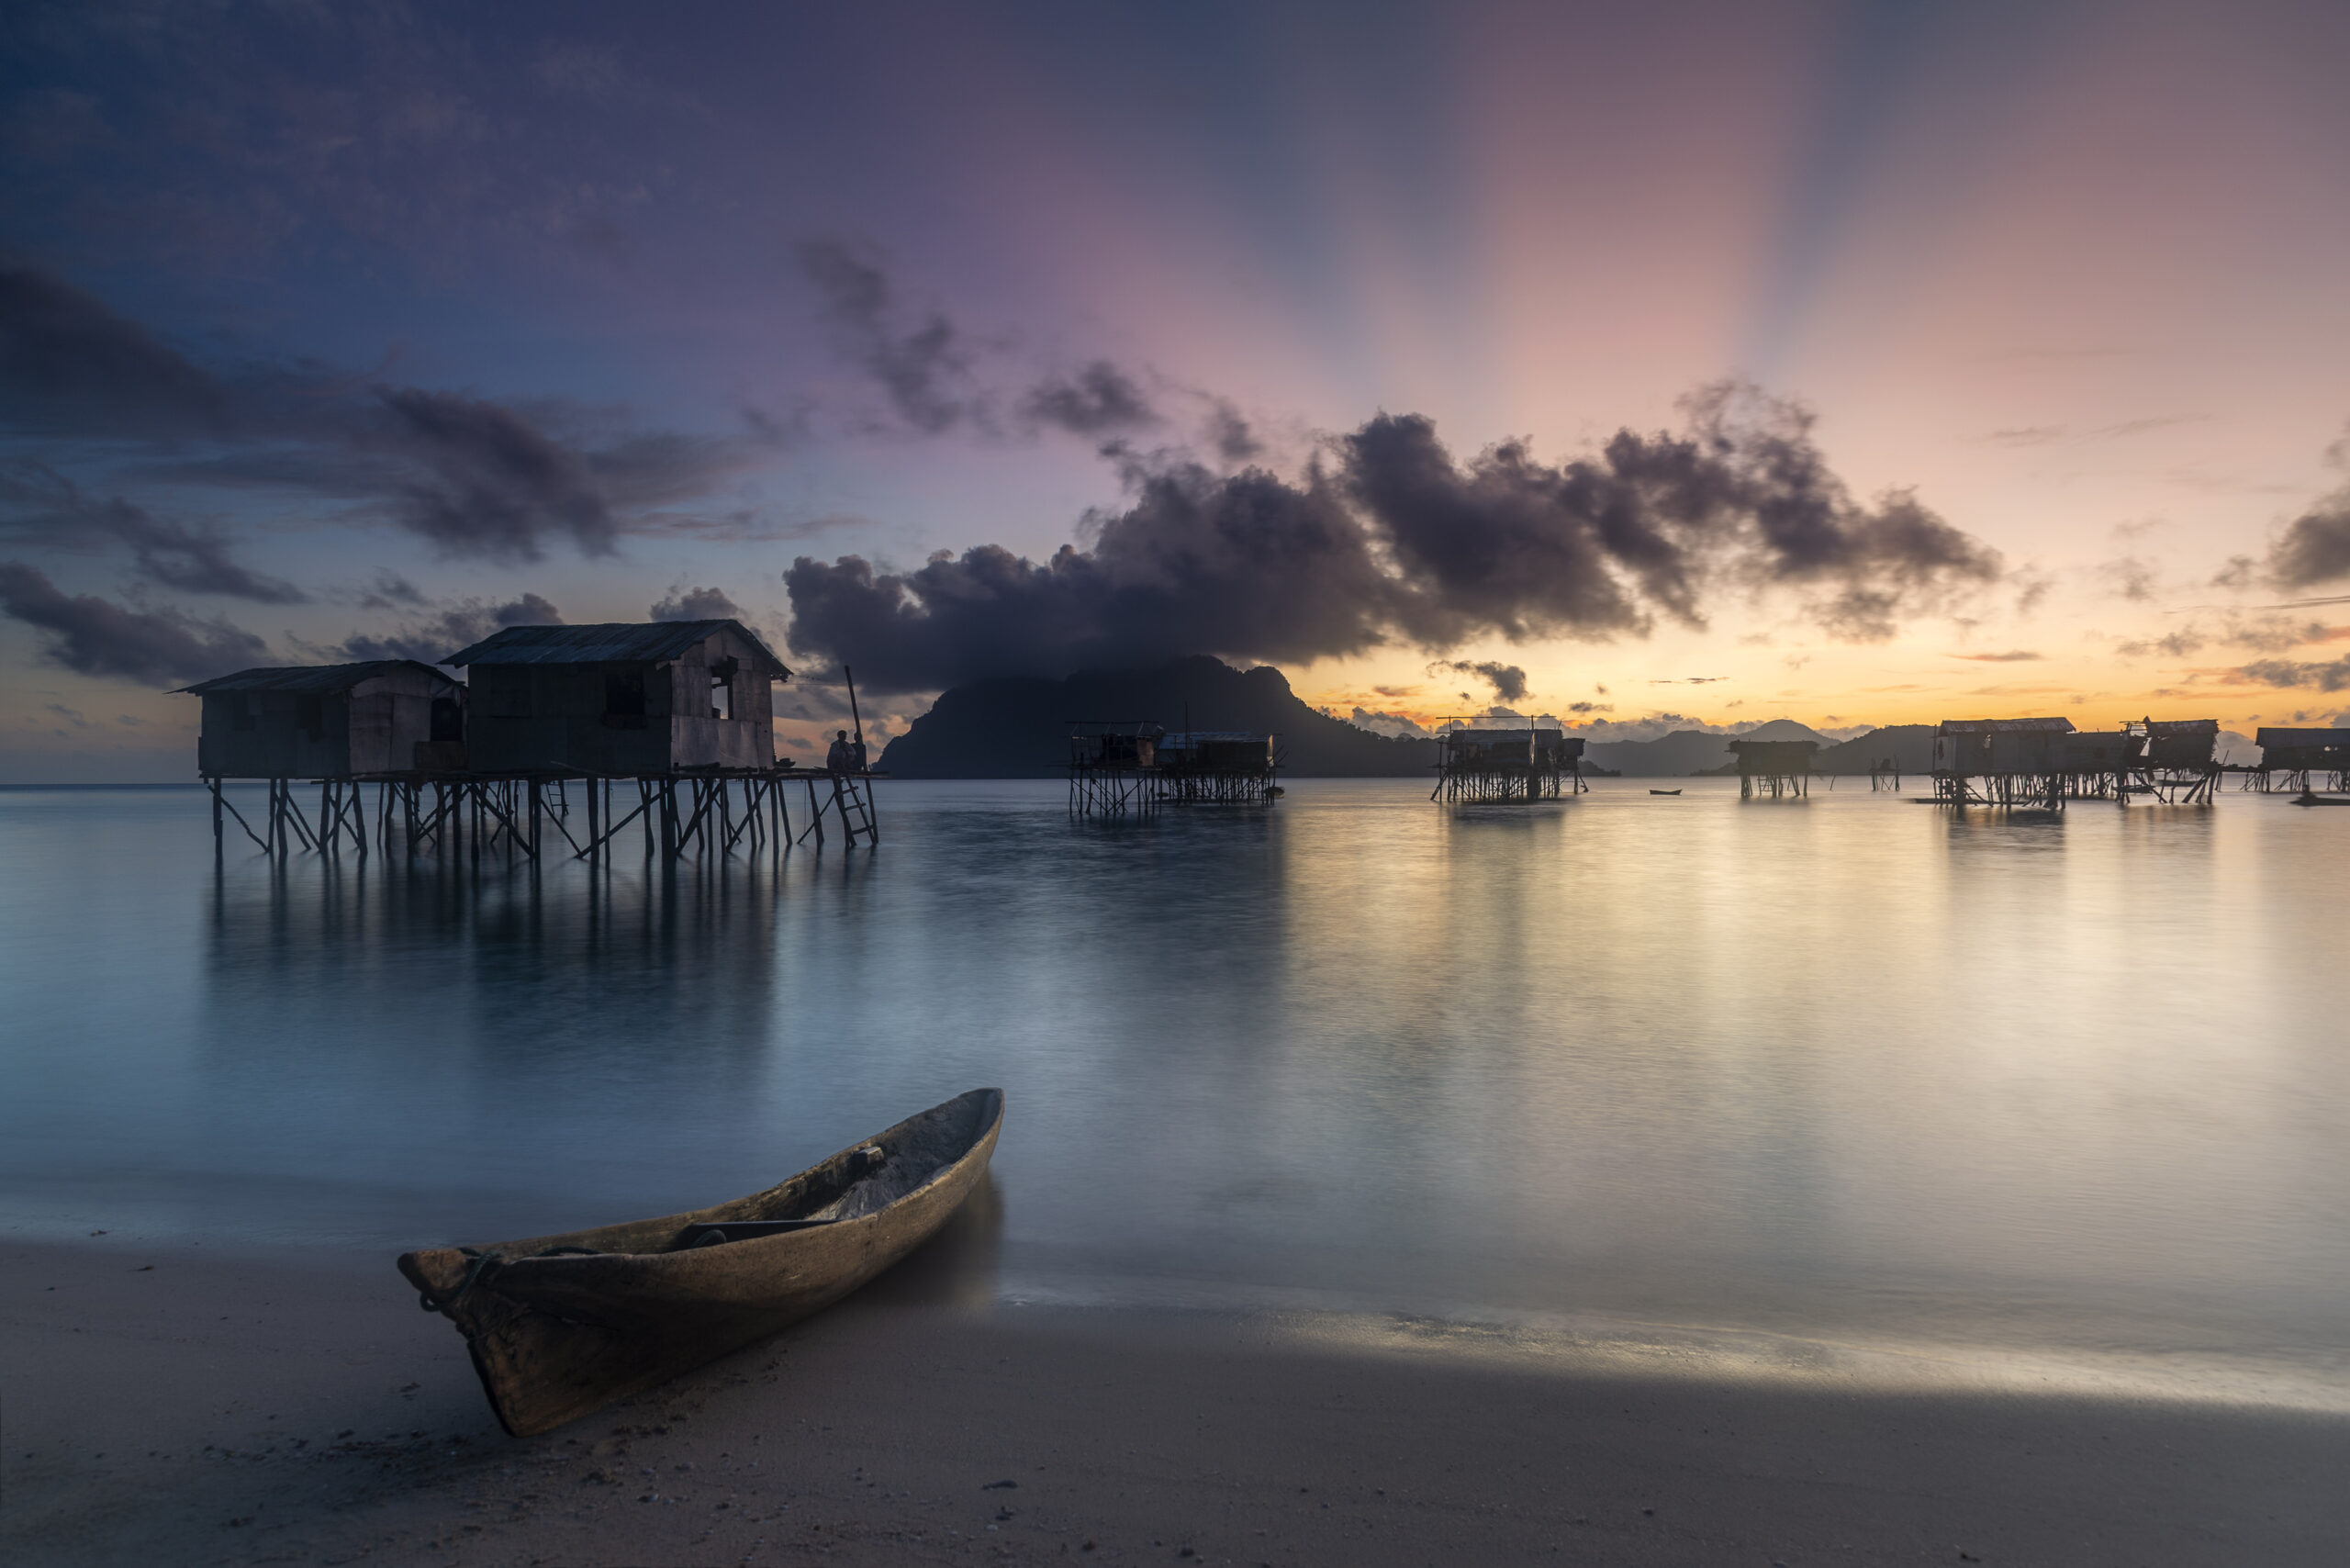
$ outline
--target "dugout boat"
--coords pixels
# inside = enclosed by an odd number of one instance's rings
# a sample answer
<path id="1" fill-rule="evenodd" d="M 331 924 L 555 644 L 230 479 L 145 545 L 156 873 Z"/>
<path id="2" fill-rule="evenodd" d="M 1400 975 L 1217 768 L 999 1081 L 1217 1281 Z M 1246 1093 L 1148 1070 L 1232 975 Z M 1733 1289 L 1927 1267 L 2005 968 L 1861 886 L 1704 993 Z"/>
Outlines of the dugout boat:
<path id="1" fill-rule="evenodd" d="M 466 1338 L 475 1367 L 501 1425 L 518 1438 L 547 1431 L 755 1341 L 838 1300 L 896 1262 L 938 1229 L 984 1178 L 1002 1126 L 1003 1093 L 992 1088 L 974 1090 L 918 1114 L 762 1193 L 689 1213 L 488 1246 L 432 1249 L 402 1254 L 397 1266 L 421 1294 L 423 1308 L 449 1316 Z"/>

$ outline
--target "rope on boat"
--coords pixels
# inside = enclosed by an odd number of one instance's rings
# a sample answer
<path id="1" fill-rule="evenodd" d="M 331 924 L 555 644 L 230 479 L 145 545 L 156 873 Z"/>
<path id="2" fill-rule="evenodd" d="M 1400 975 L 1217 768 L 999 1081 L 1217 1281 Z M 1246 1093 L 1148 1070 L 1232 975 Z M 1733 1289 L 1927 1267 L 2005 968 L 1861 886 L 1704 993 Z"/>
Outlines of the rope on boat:
<path id="1" fill-rule="evenodd" d="M 420 1306 L 423 1311 L 448 1314 L 459 1300 L 467 1294 L 491 1264 L 511 1261 L 498 1250 L 461 1248 L 460 1251 L 470 1260 L 465 1275 L 456 1287 L 444 1297 L 437 1298 L 430 1292 L 420 1292 Z M 582 1256 L 600 1256 L 600 1249 L 570 1246 L 554 1246 L 529 1255 L 532 1259 L 570 1255 Z"/>

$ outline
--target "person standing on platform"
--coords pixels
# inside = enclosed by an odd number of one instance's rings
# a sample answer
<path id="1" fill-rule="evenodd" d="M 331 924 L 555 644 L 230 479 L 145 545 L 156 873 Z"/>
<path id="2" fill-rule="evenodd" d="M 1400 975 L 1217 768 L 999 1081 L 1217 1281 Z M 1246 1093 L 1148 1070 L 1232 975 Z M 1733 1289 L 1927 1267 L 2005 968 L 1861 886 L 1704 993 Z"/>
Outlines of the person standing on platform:
<path id="1" fill-rule="evenodd" d="M 849 740 L 847 731 L 836 731 L 836 738 L 828 750 L 825 766 L 828 771 L 837 774 L 859 770 L 855 747 Z"/>

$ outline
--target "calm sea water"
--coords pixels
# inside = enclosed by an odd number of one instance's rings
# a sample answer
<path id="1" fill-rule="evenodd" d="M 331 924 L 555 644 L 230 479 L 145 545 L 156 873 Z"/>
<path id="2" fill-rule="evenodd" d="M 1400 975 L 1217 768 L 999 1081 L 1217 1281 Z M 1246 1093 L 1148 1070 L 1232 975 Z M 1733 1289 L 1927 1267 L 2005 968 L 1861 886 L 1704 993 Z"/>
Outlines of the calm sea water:
<path id="1" fill-rule="evenodd" d="M 1625 779 L 1559 806 L 1446 810 L 1408 782 L 1298 782 L 1275 810 L 1175 812 L 1119 828 L 1070 823 L 1058 785 L 885 785 L 881 847 L 658 872 L 625 854 L 611 872 L 297 857 L 283 871 L 234 846 L 216 870 L 203 797 L 192 790 L 0 792 L 0 1212 L 20 1237 L 106 1228 L 364 1250 L 557 1230 L 733 1197 L 968 1086 L 1008 1090 L 982 1285 L 1000 1298 L 1329 1309 L 1532 1327 L 1583 1338 L 1879 1348 L 1925 1364 L 2058 1369 L 2154 1387 L 2350 1406 L 2349 814 L 2231 794 L 2209 810 L 2079 804 L 2058 819 L 1948 812 L 1848 788 L 1801 802 L 1740 803 L 1732 782 L 1690 780 L 1675 800 Z"/>

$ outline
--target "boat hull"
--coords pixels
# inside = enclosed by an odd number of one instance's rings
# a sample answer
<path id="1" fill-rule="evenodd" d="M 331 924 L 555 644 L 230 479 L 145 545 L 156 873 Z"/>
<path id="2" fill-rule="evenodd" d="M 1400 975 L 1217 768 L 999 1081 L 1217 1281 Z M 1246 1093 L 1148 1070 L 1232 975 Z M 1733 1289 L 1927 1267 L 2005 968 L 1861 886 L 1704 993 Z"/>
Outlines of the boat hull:
<path id="1" fill-rule="evenodd" d="M 402 1255 L 398 1268 L 464 1335 L 487 1394 L 504 1428 L 519 1438 L 550 1430 L 773 1334 L 842 1298 L 898 1261 L 937 1230 L 984 1179 L 1002 1124 L 1002 1092 L 979 1089 L 913 1117 L 763 1193 L 688 1214 L 476 1249 L 438 1249 Z M 680 1250 L 666 1249 L 692 1226 L 716 1223 L 790 1218 L 828 1200 L 854 1204 L 859 1171 L 935 1157 L 943 1162 L 916 1186 L 871 1210 L 807 1228 Z"/>

